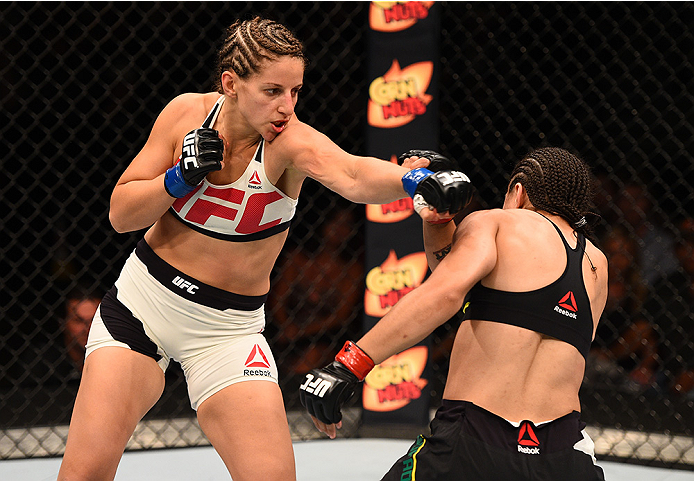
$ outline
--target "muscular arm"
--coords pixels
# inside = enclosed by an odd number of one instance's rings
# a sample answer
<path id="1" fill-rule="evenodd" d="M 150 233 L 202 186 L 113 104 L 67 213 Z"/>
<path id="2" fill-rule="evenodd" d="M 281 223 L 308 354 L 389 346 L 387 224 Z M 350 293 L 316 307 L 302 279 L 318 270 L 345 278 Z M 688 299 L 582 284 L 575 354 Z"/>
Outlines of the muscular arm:
<path id="1" fill-rule="evenodd" d="M 357 343 L 373 360 L 377 364 L 422 340 L 437 327 L 452 317 L 461 307 L 467 292 L 480 280 L 487 276 L 496 265 L 497 258 L 495 237 L 499 226 L 496 213 L 492 211 L 480 211 L 468 215 L 456 230 L 451 251 L 438 265 L 429 278 L 420 286 L 405 296 Z"/>
<path id="2" fill-rule="evenodd" d="M 593 245 L 589 244 L 588 249 L 590 257 L 596 268 L 593 272 L 592 269 L 589 274 L 584 271 L 584 278 L 589 279 L 585 286 L 592 285 L 591 306 L 591 310 L 593 314 L 593 335 L 592 339 L 594 340 L 598 325 L 606 304 L 609 289 L 608 284 L 608 262 L 606 256 Z"/>
<path id="3" fill-rule="evenodd" d="M 429 268 L 433 271 L 438 265 L 450 252 L 452 248 L 452 241 L 455 230 L 455 223 L 452 221 L 445 224 L 431 224 L 425 221 L 423 224 L 423 232 L 424 246 Z"/>
<path id="4" fill-rule="evenodd" d="M 164 172 L 173 165 L 177 140 L 185 134 L 181 121 L 192 108 L 192 96 L 182 95 L 173 100 L 166 106 L 157 119 L 146 143 L 124 172 L 118 181 L 111 196 L 109 218 L 116 232 L 127 232 L 149 227 L 164 214 L 175 199 L 168 195 L 164 187 Z"/>
<path id="5" fill-rule="evenodd" d="M 383 204 L 407 197 L 407 193 L 403 189 L 401 178 L 409 169 L 377 158 L 355 156 L 344 151 L 326 136 L 305 124 L 297 121 L 284 133 L 292 135 L 278 137 L 275 142 L 282 142 L 282 148 L 289 157 L 291 167 L 314 179 L 345 198 L 357 203 Z M 422 165 L 426 165 L 427 161 L 423 161 Z"/>

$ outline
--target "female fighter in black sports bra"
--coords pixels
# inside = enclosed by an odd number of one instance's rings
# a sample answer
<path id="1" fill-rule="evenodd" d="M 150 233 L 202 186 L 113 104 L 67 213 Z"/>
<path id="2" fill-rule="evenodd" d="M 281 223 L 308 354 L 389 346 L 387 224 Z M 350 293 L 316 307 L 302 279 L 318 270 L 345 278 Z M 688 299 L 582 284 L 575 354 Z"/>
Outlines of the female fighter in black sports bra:
<path id="1" fill-rule="evenodd" d="M 341 420 L 340 406 L 374 365 L 420 341 L 463 307 L 466 316 L 455 338 L 442 405 L 431 425 L 432 436 L 420 436 L 406 455 L 395 464 L 383 480 L 418 479 L 431 480 L 513 480 L 554 479 L 583 481 L 604 479 L 602 471 L 595 463 L 593 445 L 580 420 L 579 392 L 585 369 L 585 358 L 607 298 L 607 259 L 590 240 L 585 218 L 590 208 L 590 173 L 583 161 L 562 148 L 541 148 L 525 156 L 514 168 L 502 208 L 471 213 L 457 226 L 424 224 L 425 247 L 432 274 L 422 285 L 403 298 L 357 343 L 348 342 L 330 366 L 309 372 L 300 395 L 319 429 L 333 438 Z"/>

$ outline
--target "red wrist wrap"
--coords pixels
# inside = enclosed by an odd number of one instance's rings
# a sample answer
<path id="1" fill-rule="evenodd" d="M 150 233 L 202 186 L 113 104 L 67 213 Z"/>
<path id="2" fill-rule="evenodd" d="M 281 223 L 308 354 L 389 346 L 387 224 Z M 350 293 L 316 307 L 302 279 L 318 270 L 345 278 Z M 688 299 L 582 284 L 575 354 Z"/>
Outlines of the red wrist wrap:
<path id="1" fill-rule="evenodd" d="M 433 221 L 426 221 L 431 225 L 446 224 L 453 220 L 453 217 L 450 218 Z"/>
<path id="2" fill-rule="evenodd" d="M 363 381 L 367 374 L 372 370 L 375 365 L 372 359 L 352 341 L 347 341 L 340 352 L 336 355 L 335 359 L 347 367 L 352 373 L 356 375 L 359 381 Z"/>

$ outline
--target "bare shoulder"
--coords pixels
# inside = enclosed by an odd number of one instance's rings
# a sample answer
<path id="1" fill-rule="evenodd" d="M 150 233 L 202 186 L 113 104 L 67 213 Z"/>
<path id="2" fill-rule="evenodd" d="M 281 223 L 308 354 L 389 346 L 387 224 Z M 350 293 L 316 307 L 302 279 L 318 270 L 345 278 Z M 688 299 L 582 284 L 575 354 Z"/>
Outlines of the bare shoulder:
<path id="1" fill-rule="evenodd" d="M 271 142 L 271 147 L 276 147 L 287 155 L 293 157 L 306 152 L 317 151 L 326 141 L 330 142 L 327 136 L 305 123 L 294 117 L 290 121 L 284 131 Z"/>
<path id="2" fill-rule="evenodd" d="M 512 208 L 510 209 L 496 209 L 498 216 L 497 218 L 500 225 L 500 231 L 506 241 L 524 243 L 546 239 L 548 234 L 556 232 L 553 226 L 545 217 L 532 210 L 521 208 Z M 553 235 L 551 239 L 558 241 Z"/>
<path id="3" fill-rule="evenodd" d="M 151 134 L 157 139 L 168 139 L 167 142 L 171 142 L 172 147 L 187 133 L 201 125 L 219 95 L 214 93 L 207 93 L 203 94 L 195 93 L 184 93 L 172 99 L 163 109 L 156 120 Z"/>
<path id="4" fill-rule="evenodd" d="M 504 212 L 501 208 L 475 211 L 467 215 L 460 223 L 457 227 L 454 236 L 455 242 L 460 242 L 463 238 L 467 238 L 487 234 L 495 234 L 498 227 L 503 221 L 504 217 Z"/>
<path id="5" fill-rule="evenodd" d="M 492 245 L 499 252 L 505 253 L 506 262 L 509 258 L 515 258 L 521 253 L 525 253 L 530 245 L 537 244 L 538 240 L 549 238 L 556 241 L 558 248 L 561 244 L 558 237 L 551 237 L 547 236 L 552 225 L 538 215 L 528 210 L 522 209 L 494 209 L 477 211 L 467 216 L 460 224 L 456 230 L 454 241 L 468 248 L 478 245 Z"/>
<path id="6" fill-rule="evenodd" d="M 464 219 L 460 222 L 458 230 L 469 230 L 474 228 L 488 225 L 499 224 L 505 220 L 509 221 L 508 211 L 497 208 L 492 209 L 480 210 L 472 212 L 464 217 Z"/>
<path id="7" fill-rule="evenodd" d="M 472 212 L 466 216 L 461 223 L 461 225 L 468 223 L 490 222 L 494 222 L 498 221 L 504 217 L 505 211 L 498 208 L 492 209 L 478 210 Z"/>
<path id="8" fill-rule="evenodd" d="M 177 96 L 170 101 L 161 113 L 180 118 L 185 118 L 192 117 L 197 121 L 199 118 L 204 119 L 220 95 L 211 91 L 210 93 L 184 93 Z"/>
<path id="9" fill-rule="evenodd" d="M 324 171 L 326 162 L 339 159 L 341 155 L 346 155 L 341 149 L 324 134 L 307 124 L 293 117 L 284 131 L 273 140 L 267 150 L 272 149 L 273 155 L 282 160 L 287 169 L 293 169 L 300 172 L 304 175 L 320 177 L 320 173 Z"/>

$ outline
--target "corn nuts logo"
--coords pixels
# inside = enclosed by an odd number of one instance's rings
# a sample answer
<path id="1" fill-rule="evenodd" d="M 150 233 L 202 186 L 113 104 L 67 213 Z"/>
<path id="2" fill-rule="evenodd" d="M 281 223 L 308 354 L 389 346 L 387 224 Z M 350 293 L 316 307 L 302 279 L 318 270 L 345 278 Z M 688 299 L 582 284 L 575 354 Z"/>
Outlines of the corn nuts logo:
<path id="1" fill-rule="evenodd" d="M 413 201 L 410 197 L 406 197 L 387 204 L 366 204 L 366 217 L 370 222 L 381 223 L 395 223 L 406 219 L 412 215 L 414 211 L 413 205 Z M 389 161 L 397 165 L 397 159 L 394 154 Z"/>
<path id="2" fill-rule="evenodd" d="M 401 2 L 391 1 L 370 2 L 369 20 L 370 28 L 375 31 L 388 32 L 395 32 L 404 30 L 414 25 L 420 20 L 428 16 L 429 10 L 434 3 L 433 1 L 405 1 Z"/>
<path id="3" fill-rule="evenodd" d="M 395 251 L 391 250 L 388 257 L 381 266 L 376 266 L 368 272 L 366 277 L 365 310 L 366 314 L 373 317 L 383 317 L 397 301 L 422 283 L 427 272 L 427 260 L 424 252 L 419 252 L 407 255 L 401 259 L 397 258 Z"/>
<path id="4" fill-rule="evenodd" d="M 363 407 L 368 410 L 381 412 L 394 410 L 402 408 L 410 402 L 421 397 L 422 390 L 429 382 L 421 377 L 426 365 L 428 354 L 428 348 L 424 346 L 416 346 L 393 356 L 377 366 L 367 375 L 363 389 Z"/>
<path id="5" fill-rule="evenodd" d="M 432 101 L 432 95 L 425 94 L 433 75 L 433 62 L 418 62 L 402 69 L 397 60 L 393 60 L 391 67 L 384 75 L 373 80 L 369 87 L 369 98 L 367 112 L 367 117 L 369 125 L 380 128 L 396 128 L 405 125 L 426 112 L 427 106 Z"/>

